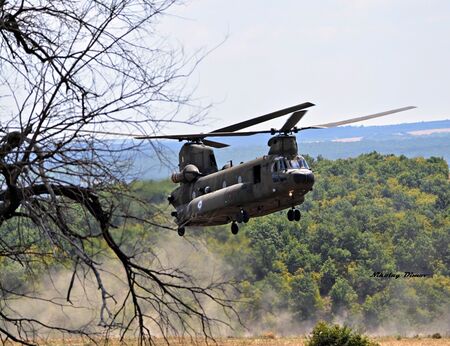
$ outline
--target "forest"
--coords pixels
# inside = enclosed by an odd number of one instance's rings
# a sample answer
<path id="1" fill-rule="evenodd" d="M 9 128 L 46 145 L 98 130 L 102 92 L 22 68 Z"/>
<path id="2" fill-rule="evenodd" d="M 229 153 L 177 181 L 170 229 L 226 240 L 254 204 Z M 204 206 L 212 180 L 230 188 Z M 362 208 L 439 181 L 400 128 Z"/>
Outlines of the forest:
<path id="1" fill-rule="evenodd" d="M 113 231 L 114 236 L 130 247 L 140 244 L 149 248 L 175 253 L 187 267 L 209 271 L 213 262 L 221 276 L 236 283 L 237 290 L 232 292 L 235 307 L 242 322 L 232 321 L 234 333 L 238 335 L 258 334 L 269 330 L 281 335 L 293 335 L 308 332 L 319 319 L 344 324 L 366 332 L 382 335 L 450 334 L 450 193 L 449 170 L 447 163 L 441 158 L 408 158 L 404 156 L 382 155 L 374 152 L 349 159 L 328 160 L 321 157 L 307 159 L 316 177 L 316 184 L 301 206 L 302 218 L 300 222 L 288 222 L 284 211 L 252 220 L 241 228 L 237 235 L 232 235 L 228 226 L 201 228 L 188 228 L 185 237 L 181 238 L 168 228 L 160 228 L 157 224 L 171 226 L 170 211 L 166 198 L 174 185 L 168 181 L 134 181 L 131 188 L 142 202 L 153 208 L 154 224 L 138 221 L 146 213 L 134 202 L 128 205 L 138 217 Z M 4 292 L 19 288 L 25 293 L 30 287 L 29 274 L 23 271 L 19 261 L 0 255 L 0 281 Z M 5 223 L 0 229 L 0 239 L 5 243 L 15 237 L 23 237 L 30 246 L 47 247 L 51 250 L 51 245 L 29 225 L 22 224 L 20 230 L 12 223 Z M 44 271 L 64 271 L 64 266 L 50 255 L 46 258 L 36 259 L 33 275 L 37 277 Z M 93 253 L 104 246 L 101 239 L 91 244 Z M 72 221 L 81 227 L 87 227 L 80 215 Z"/>
<path id="2" fill-rule="evenodd" d="M 442 333 L 450 333 L 450 195 L 449 168 L 442 158 L 407 158 L 403 156 L 383 155 L 373 152 L 356 158 L 333 160 L 307 158 L 314 172 L 317 182 L 301 207 L 302 219 L 299 223 L 288 222 L 284 211 L 249 221 L 235 237 L 229 231 L 229 226 L 193 229 L 187 231 L 189 239 L 204 240 L 210 252 L 218 256 L 227 268 L 231 277 L 240 283 L 243 301 L 240 316 L 253 327 L 262 330 L 274 330 L 286 334 L 307 329 L 317 320 L 337 321 L 378 334 L 415 334 L 433 329 Z M 151 203 L 165 203 L 165 197 L 173 185 L 167 182 L 136 182 L 136 192 Z M 405 273 L 424 275 L 424 277 L 414 277 Z"/>

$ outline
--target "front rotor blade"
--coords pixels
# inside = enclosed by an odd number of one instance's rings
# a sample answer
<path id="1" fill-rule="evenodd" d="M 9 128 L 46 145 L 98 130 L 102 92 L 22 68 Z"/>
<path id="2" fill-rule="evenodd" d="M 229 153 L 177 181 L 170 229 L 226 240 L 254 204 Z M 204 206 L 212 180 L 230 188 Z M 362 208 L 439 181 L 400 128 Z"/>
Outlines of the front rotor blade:
<path id="1" fill-rule="evenodd" d="M 229 145 L 227 144 L 215 141 L 207 140 L 208 139 L 203 139 L 202 142 L 207 146 L 213 147 L 216 148 L 220 148 L 229 147 Z"/>
<path id="2" fill-rule="evenodd" d="M 360 117 L 352 118 L 346 120 L 318 125 L 314 125 L 310 127 L 328 128 L 349 124 L 361 121 L 375 118 L 385 116 L 391 114 L 400 112 L 416 108 L 415 106 L 407 106 L 409 107 L 405 107 L 387 111 L 370 115 Z"/>
<path id="3" fill-rule="evenodd" d="M 271 120 L 284 115 L 304 109 L 315 105 L 309 102 L 301 104 L 280 110 L 258 117 L 245 121 L 212 131 L 212 133 L 221 132 L 232 132 L 240 130 L 257 124 Z"/>
<path id="4" fill-rule="evenodd" d="M 152 136 L 136 136 L 135 139 L 167 139 L 188 140 L 202 140 L 207 137 L 227 137 L 244 136 L 248 136 L 257 134 L 272 133 L 274 130 L 268 130 L 264 131 L 258 131 L 236 132 L 219 132 L 213 133 L 191 134 L 168 135 Z"/>
<path id="5" fill-rule="evenodd" d="M 282 132 L 288 132 L 292 129 L 293 129 L 306 113 L 308 111 L 298 111 L 296 112 L 295 112 L 291 115 L 283 126 L 279 131 Z"/>

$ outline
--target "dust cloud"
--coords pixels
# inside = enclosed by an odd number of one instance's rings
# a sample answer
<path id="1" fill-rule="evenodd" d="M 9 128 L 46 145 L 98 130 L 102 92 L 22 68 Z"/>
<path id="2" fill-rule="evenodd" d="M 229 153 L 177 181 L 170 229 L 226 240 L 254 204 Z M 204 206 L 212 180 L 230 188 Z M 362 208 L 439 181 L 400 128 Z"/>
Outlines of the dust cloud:
<path id="1" fill-rule="evenodd" d="M 46 324 L 71 329 L 79 329 L 89 333 L 100 333 L 104 330 L 99 326 L 101 306 L 101 293 L 92 272 L 86 273 L 79 272 L 75 280 L 70 297 L 71 303 L 66 300 L 67 292 L 72 276 L 71 271 L 49 271 L 36 287 L 35 291 L 29 293 L 29 297 L 16 298 L 8 301 L 8 310 L 19 316 L 24 316 L 38 320 Z M 206 286 L 219 282 L 225 282 L 233 278 L 233 269 L 217 255 L 208 250 L 207 244 L 189 236 L 182 238 L 175 234 L 164 235 L 152 248 L 154 253 L 142 262 L 157 269 L 166 268 L 180 269 L 191 275 L 199 286 Z M 204 308 L 208 316 L 228 322 L 230 326 L 218 324 L 213 331 L 216 336 L 259 336 L 269 332 L 279 336 L 297 336 L 309 334 L 316 323 L 318 319 L 303 321 L 287 309 L 272 311 L 270 301 L 279 300 L 275 291 L 269 290 L 264 293 L 258 317 L 248 320 L 242 321 L 244 325 L 239 324 L 238 319 L 228 315 L 215 303 L 204 301 Z M 321 318 L 330 322 L 349 326 L 373 336 L 389 336 L 398 335 L 403 336 L 428 335 L 439 332 L 443 335 L 450 335 L 450 309 L 438 320 L 426 322 L 420 326 L 410 324 L 400 315 L 377 327 L 364 324 L 360 315 L 353 315 L 347 311 L 343 311 L 332 319 L 331 314 L 324 313 Z M 103 284 L 113 296 L 117 303 L 110 299 L 108 300 L 112 312 L 116 311 L 128 292 L 122 265 L 117 261 L 108 258 L 102 265 L 102 276 Z M 242 299 L 235 291 L 225 292 L 229 298 L 236 299 L 234 306 L 237 310 L 242 309 Z M 42 327 L 38 332 L 51 337 L 52 333 Z M 149 325 L 154 336 L 158 336 L 158 329 Z M 395 317 L 395 306 L 392 311 Z"/>
<path id="2" fill-rule="evenodd" d="M 23 296 L 9 296 L 7 303 L 7 311 L 10 317 L 23 317 L 37 320 L 46 325 L 100 335 L 106 331 L 101 324 L 102 296 L 97 284 L 96 277 L 92 271 L 83 272 L 79 265 L 70 295 L 70 303 L 67 299 L 67 294 L 73 274 L 71 270 L 47 270 L 37 282 L 29 285 L 28 290 Z M 229 280 L 231 271 L 224 263 L 208 250 L 206 244 L 188 237 L 182 238 L 175 234 L 167 234 L 158 241 L 147 254 L 140 254 L 137 258 L 140 264 L 159 270 L 181 270 L 189 275 L 193 282 L 200 287 L 204 287 Z M 128 293 L 128 289 L 122 264 L 117 260 L 105 257 L 99 267 L 103 285 L 111 296 L 107 301 L 111 313 L 117 312 Z M 205 300 L 202 304 L 205 312 L 210 317 L 228 322 L 229 320 L 223 309 L 211 301 Z M 58 337 L 59 333 L 39 326 L 36 330 L 28 329 L 30 333 L 38 333 L 40 337 L 47 338 Z M 230 328 L 223 324 L 218 324 L 213 331 L 216 334 L 225 335 L 230 334 Z M 153 336 L 161 336 L 159 329 L 154 325 L 148 324 Z M 150 315 L 155 315 L 147 305 L 143 304 L 144 312 Z M 104 311 L 105 320 L 109 315 Z M 130 305 L 126 307 L 131 313 Z M 113 332 L 113 336 L 118 334 Z"/>

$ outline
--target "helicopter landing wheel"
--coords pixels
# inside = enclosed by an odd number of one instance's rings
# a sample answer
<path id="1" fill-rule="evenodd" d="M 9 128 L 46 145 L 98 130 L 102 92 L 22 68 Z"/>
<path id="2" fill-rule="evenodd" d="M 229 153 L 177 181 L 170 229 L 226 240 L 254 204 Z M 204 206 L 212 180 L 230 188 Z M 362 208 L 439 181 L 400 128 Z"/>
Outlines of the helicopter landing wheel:
<path id="1" fill-rule="evenodd" d="M 244 223 L 248 223 L 248 222 L 250 218 L 248 212 L 244 210 L 241 210 L 242 215 L 242 219 Z"/>
<path id="2" fill-rule="evenodd" d="M 241 223 L 243 222 L 244 218 L 244 216 L 242 210 L 238 212 L 236 216 L 236 222 Z"/>
<path id="3" fill-rule="evenodd" d="M 289 211 L 288 209 L 287 216 L 287 217 L 289 221 L 293 221 L 294 219 L 294 211 L 295 210 L 291 209 Z"/>
<path id="4" fill-rule="evenodd" d="M 179 229 L 178 227 L 178 235 L 180 236 L 184 236 L 185 232 L 185 228 L 184 227 L 180 227 Z"/>
<path id="5" fill-rule="evenodd" d="M 296 209 L 294 211 L 294 220 L 296 221 L 300 221 L 301 217 L 301 213 L 300 210 Z"/>
<path id="6" fill-rule="evenodd" d="M 238 233 L 239 229 L 239 227 L 237 223 L 236 222 L 232 222 L 231 226 L 231 230 L 232 234 L 236 235 Z"/>

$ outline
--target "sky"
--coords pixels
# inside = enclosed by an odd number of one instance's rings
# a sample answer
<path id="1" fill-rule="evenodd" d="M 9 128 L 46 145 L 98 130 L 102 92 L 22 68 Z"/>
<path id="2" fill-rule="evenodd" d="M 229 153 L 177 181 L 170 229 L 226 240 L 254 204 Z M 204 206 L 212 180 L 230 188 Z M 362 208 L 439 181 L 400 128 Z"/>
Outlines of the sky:
<path id="1" fill-rule="evenodd" d="M 450 1 L 372 0 L 271 1 L 267 0 L 191 0 L 171 8 L 157 29 L 170 40 L 183 45 L 187 55 L 200 49 L 205 51 L 213 49 L 201 63 L 191 77 L 192 86 L 196 86 L 195 97 L 205 104 L 212 103 L 213 107 L 202 127 L 192 127 L 193 131 L 207 131 L 307 101 L 315 103 L 300 125 L 305 126 L 370 114 L 410 105 L 419 107 L 414 110 L 364 122 L 357 124 L 372 125 L 450 119 Z M 278 119 L 253 128 L 260 129 L 283 126 L 284 120 Z M 165 132 L 190 131 L 190 128 L 174 126 Z"/>

